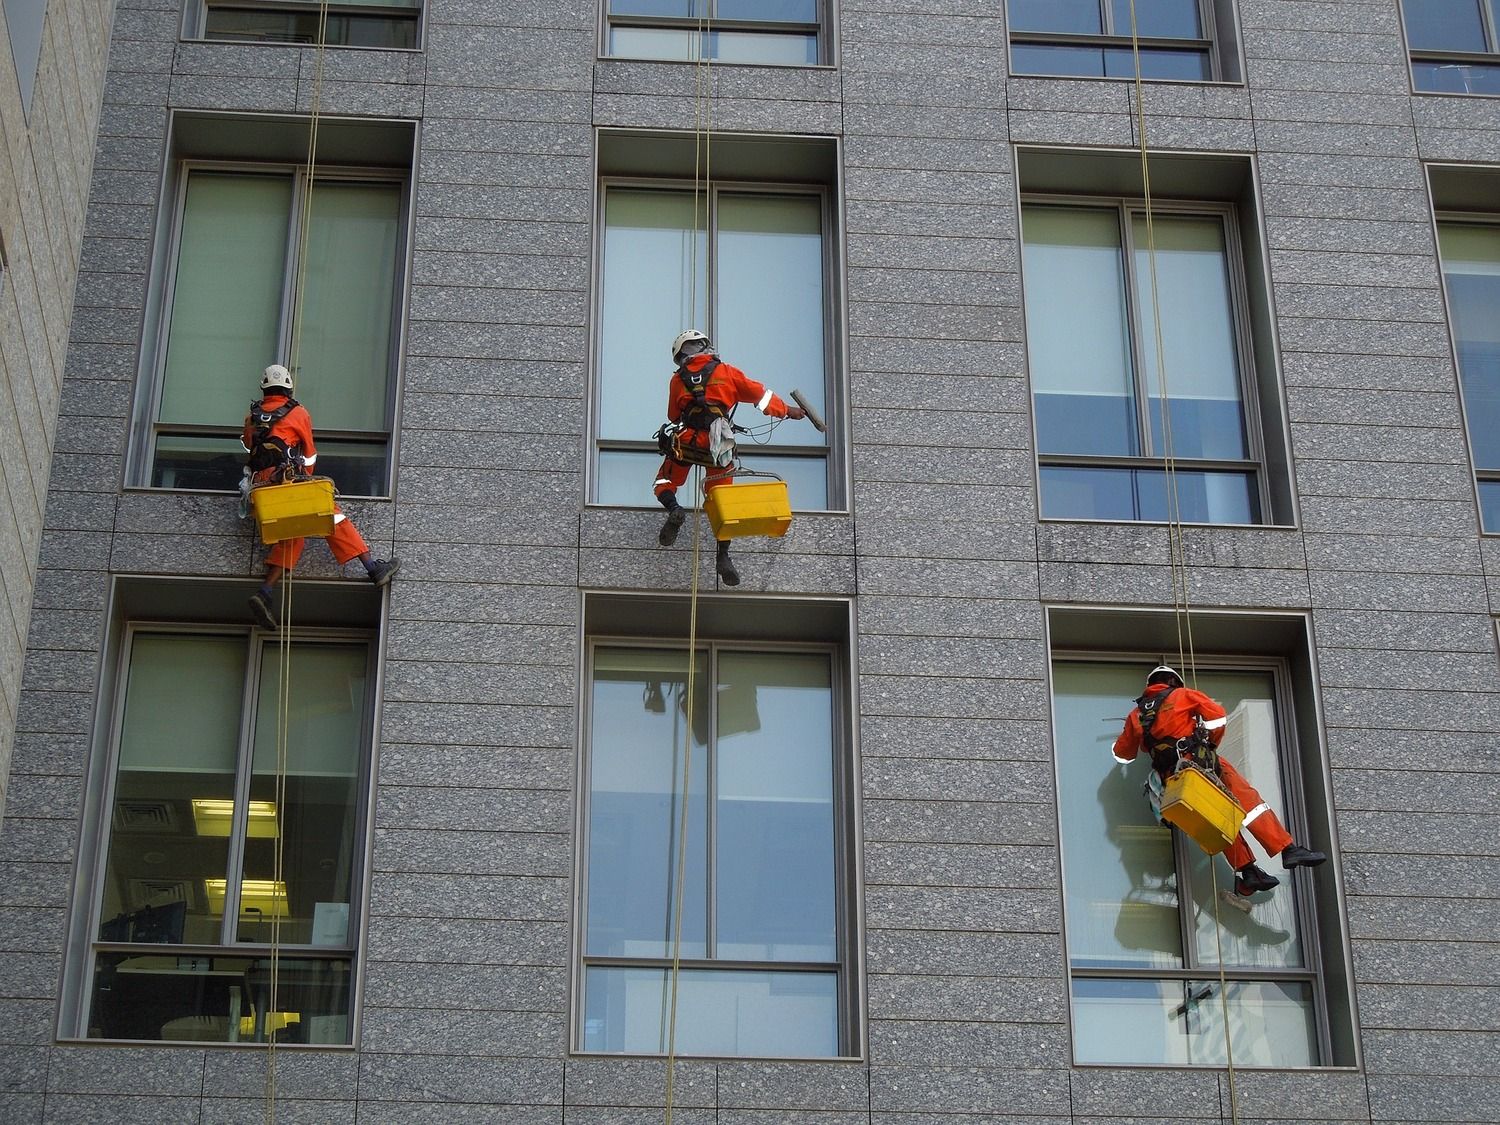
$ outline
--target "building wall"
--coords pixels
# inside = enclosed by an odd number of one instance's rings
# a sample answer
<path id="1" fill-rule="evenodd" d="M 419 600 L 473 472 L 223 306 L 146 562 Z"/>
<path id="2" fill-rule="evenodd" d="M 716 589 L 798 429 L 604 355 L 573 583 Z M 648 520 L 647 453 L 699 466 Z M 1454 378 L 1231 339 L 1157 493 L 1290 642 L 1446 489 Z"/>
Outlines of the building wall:
<path id="1" fill-rule="evenodd" d="M 0 36 L 0 136 L 6 157 L 0 164 L 0 243 L 4 243 L 0 277 L 0 352 L 6 396 L 0 403 L 15 432 L 0 457 L 0 664 L 0 809 L 4 806 L 47 493 L 76 278 L 109 36 L 111 5 L 103 0 L 52 0 L 43 22 L 29 109 L 24 105 L 7 27 Z"/>
<path id="2" fill-rule="evenodd" d="M 843 0 L 836 69 L 715 68 L 717 127 L 840 138 L 853 512 L 800 517 L 788 539 L 741 548 L 745 600 L 764 592 L 854 599 L 868 1053 L 862 1062 L 683 1061 L 677 1068 L 678 1120 L 701 1122 L 1219 1121 L 1230 1116 L 1225 1073 L 1071 1066 L 1043 607 L 1068 604 L 1173 605 L 1166 528 L 1039 521 L 1022 318 L 1013 144 L 1132 147 L 1137 141 L 1129 83 L 1009 77 L 1000 0 Z M 596 4 L 430 0 L 425 53 L 331 52 L 324 111 L 422 119 L 396 497 L 353 509 L 371 543 L 404 559 L 389 601 L 361 1035 L 357 1050 L 278 1052 L 279 1099 L 289 1119 L 618 1123 L 660 1118 L 662 1063 L 567 1054 L 581 590 L 687 589 L 687 553 L 656 548 L 657 511 L 583 507 L 596 128 L 692 128 L 693 70 L 669 64 L 596 59 Z M 1497 1100 L 1493 771 L 1500 734 L 1495 625 L 1500 553 L 1479 534 L 1422 162 L 1500 162 L 1500 101 L 1411 95 L 1395 0 L 1240 0 L 1246 85 L 1147 87 L 1147 133 L 1159 148 L 1255 155 L 1297 496 L 1296 526 L 1189 530 L 1192 604 L 1310 615 L 1360 1025 L 1361 1065 L 1329 1072 L 1239 1072 L 1237 1106 L 1246 1121 L 1492 1121 Z M 13 1120 L 235 1120 L 260 1115 L 264 1059 L 253 1051 L 56 1043 L 57 994 L 111 573 L 251 577 L 258 555 L 226 498 L 120 490 L 170 108 L 293 112 L 308 107 L 314 54 L 303 49 L 178 42 L 175 0 L 122 0 L 116 16 L 74 322 L 70 336 L 9 808 L 0 841 L 1 1095 Z"/>

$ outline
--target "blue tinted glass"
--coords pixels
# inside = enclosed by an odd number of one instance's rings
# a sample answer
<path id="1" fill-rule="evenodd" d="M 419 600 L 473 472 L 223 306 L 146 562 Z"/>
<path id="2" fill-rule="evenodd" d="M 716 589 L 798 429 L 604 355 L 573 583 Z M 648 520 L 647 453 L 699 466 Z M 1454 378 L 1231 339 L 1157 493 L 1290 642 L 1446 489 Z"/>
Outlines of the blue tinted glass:
<path id="1" fill-rule="evenodd" d="M 1104 52 L 1098 47 L 1067 47 L 1014 43 L 1011 49 L 1012 69 L 1014 73 L 1066 76 L 1104 77 Z"/>
<path id="2" fill-rule="evenodd" d="M 1415 61 L 1413 67 L 1415 89 L 1426 92 L 1487 95 L 1500 95 L 1500 66 L 1495 66 Z"/>
<path id="3" fill-rule="evenodd" d="M 1149 49 L 1140 50 L 1141 75 L 1143 79 L 1189 81 L 1209 80 L 1212 76 L 1208 53 L 1204 51 Z M 1135 71 L 1133 52 L 1128 49 L 1110 49 L 1105 52 L 1105 77 L 1133 78 Z"/>
<path id="4" fill-rule="evenodd" d="M 716 15 L 719 19 L 814 23 L 818 22 L 817 0 L 718 0 Z"/>
<path id="5" fill-rule="evenodd" d="M 1077 979 L 1072 982 L 1075 1062 L 1132 1065 L 1222 1065 L 1225 1060 L 1225 1017 L 1219 980 L 1129 980 Z M 1269 1067 L 1309 1067 L 1319 1062 L 1311 987 L 1303 983 L 1231 981 L 1228 1023 L 1235 1064 Z"/>
<path id="6" fill-rule="evenodd" d="M 1439 238 L 1448 303 L 1464 396 L 1464 411 L 1476 469 L 1500 469 L 1500 234 L 1500 226 L 1446 222 L 1439 225 Z"/>
<path id="7" fill-rule="evenodd" d="M 1140 37 L 1183 38 L 1201 38 L 1202 33 L 1198 0 L 1134 0 L 1136 31 Z M 1131 0 L 1112 0 L 1113 32 L 1118 35 L 1129 35 L 1131 31 Z"/>
<path id="8" fill-rule="evenodd" d="M 611 15 L 636 15 L 683 18 L 698 17 L 707 14 L 707 0 L 610 0 L 609 11 Z"/>
<path id="9" fill-rule="evenodd" d="M 668 956 L 676 936 L 676 913 L 673 907 L 682 824 L 682 784 L 689 725 L 686 718 L 687 660 L 681 650 L 601 648 L 594 655 L 589 773 L 587 954 L 602 956 Z M 681 931 L 683 956 L 705 956 L 707 860 L 706 744 L 709 694 L 706 660 L 699 656 L 695 675 L 693 739 L 686 849 L 685 902 Z"/>
<path id="10" fill-rule="evenodd" d="M 1103 30 L 1099 0 L 1010 0 L 1008 8 L 1011 31 L 1083 34 L 1100 34 Z"/>
<path id="11" fill-rule="evenodd" d="M 772 972 L 684 969 L 679 974 L 674 1047 L 680 1054 L 743 1057 L 828 1057 L 838 1055 L 837 974 L 830 972 Z M 583 1050 L 588 1051 L 640 1054 L 665 1054 L 668 1042 L 662 1014 L 670 1010 L 670 973 L 665 969 L 589 966 L 585 975 Z"/>
<path id="12" fill-rule="evenodd" d="M 1039 393 L 1034 396 L 1036 415 L 1038 448 L 1042 453 L 1093 455 L 1109 454 L 1134 455 L 1138 453 L 1136 421 L 1133 400 L 1128 397 L 1099 394 Z"/>
<path id="13" fill-rule="evenodd" d="M 1479 492 L 1483 530 L 1489 533 L 1500 533 L 1500 481 L 1479 481 Z"/>
<path id="14" fill-rule="evenodd" d="M 1162 470 L 1061 466 L 1042 466 L 1041 475 L 1043 518 L 1167 521 L 1170 513 L 1165 476 Z M 1251 473 L 1179 471 L 1175 475 L 1180 520 L 1191 523 L 1247 524 L 1259 521 L 1259 509 Z"/>
<path id="15" fill-rule="evenodd" d="M 1448 50 L 1481 52 L 1486 50 L 1484 31 L 1479 0 L 1406 0 L 1403 9 L 1410 47 L 1414 50 Z"/>

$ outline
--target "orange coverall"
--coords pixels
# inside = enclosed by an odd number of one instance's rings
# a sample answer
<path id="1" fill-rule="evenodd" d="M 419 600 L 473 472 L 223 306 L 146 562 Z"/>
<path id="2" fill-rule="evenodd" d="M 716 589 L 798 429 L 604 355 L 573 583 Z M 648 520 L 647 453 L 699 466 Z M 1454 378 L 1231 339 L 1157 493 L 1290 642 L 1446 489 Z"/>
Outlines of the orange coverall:
<path id="1" fill-rule="evenodd" d="M 270 427 L 269 434 L 284 441 L 290 450 L 301 454 L 305 468 L 312 471 L 317 459 L 310 413 L 299 403 Z M 338 563 L 342 565 L 368 551 L 368 546 L 352 522 L 336 504 L 333 531 L 325 540 Z M 267 565 L 288 570 L 294 568 L 304 549 L 306 539 L 296 538 L 272 544 L 267 556 Z M 287 397 L 282 391 L 270 389 L 261 401 L 261 410 L 268 413 L 280 407 Z M 242 445 L 250 451 L 254 435 L 250 417 L 247 413 L 242 434 Z M 278 469 L 272 468 L 255 472 L 252 479 L 257 482 L 271 479 Z"/>
<path id="2" fill-rule="evenodd" d="M 1152 684 L 1145 689 L 1148 697 L 1171 689 L 1172 695 L 1160 705 L 1151 734 L 1152 744 L 1172 743 L 1193 733 L 1196 719 L 1201 718 L 1213 745 L 1217 747 L 1223 738 L 1227 717 L 1224 708 L 1209 696 L 1185 686 L 1173 689 L 1164 684 Z M 1255 788 L 1222 756 L 1218 758 L 1219 775 L 1235 799 L 1246 812 L 1244 825 L 1271 856 L 1275 856 L 1293 842 L 1289 833 Z M 1145 746 L 1139 707 L 1132 709 L 1112 750 L 1115 760 L 1124 764 L 1132 761 Z M 1254 854 L 1241 834 L 1224 853 L 1227 862 L 1237 871 L 1254 862 Z"/>
<path id="3" fill-rule="evenodd" d="M 725 416 L 739 403 L 753 404 L 761 411 L 772 418 L 785 418 L 788 412 L 787 404 L 778 396 L 734 366 L 721 361 L 709 377 L 704 396 L 707 404 L 721 408 Z M 675 492 L 685 483 L 690 469 L 689 465 L 668 456 L 663 460 L 653 490 L 658 497 L 669 491 Z M 669 385 L 668 420 L 676 423 L 694 402 L 694 395 L 674 371 Z M 707 491 L 733 481 L 734 468 L 730 466 L 706 469 L 704 486 Z M 691 428 L 683 432 L 682 439 L 706 450 L 710 447 L 708 429 Z M 707 353 L 688 357 L 683 366 L 690 372 L 698 372 L 715 357 Z"/>

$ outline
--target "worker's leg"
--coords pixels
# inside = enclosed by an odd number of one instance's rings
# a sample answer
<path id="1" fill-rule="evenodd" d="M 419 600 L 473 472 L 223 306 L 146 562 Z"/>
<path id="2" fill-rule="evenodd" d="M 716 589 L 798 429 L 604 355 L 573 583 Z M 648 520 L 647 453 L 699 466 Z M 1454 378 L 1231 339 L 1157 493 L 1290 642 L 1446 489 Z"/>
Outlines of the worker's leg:
<path id="1" fill-rule="evenodd" d="M 734 563 L 730 556 L 730 544 L 728 540 L 717 540 L 716 571 L 721 581 L 728 586 L 737 586 L 740 581 L 740 576 Z M 706 472 L 704 486 L 706 495 L 718 488 L 732 483 L 734 474 L 733 464 L 719 468 L 711 469 Z"/>
<path id="2" fill-rule="evenodd" d="M 367 545 L 352 521 L 336 505 L 333 531 L 325 540 L 340 566 L 357 557 L 365 568 L 370 580 L 378 586 L 383 586 L 393 577 L 400 565 L 398 559 L 382 560 L 373 558 Z"/>
<path id="3" fill-rule="evenodd" d="M 301 555 L 305 545 L 305 539 L 295 538 L 273 544 L 267 556 L 266 568 L 261 588 L 249 598 L 250 610 L 257 624 L 272 631 L 278 628 L 273 598 L 273 590 L 285 571 L 294 568 Z"/>
<path id="4" fill-rule="evenodd" d="M 1219 774 L 1235 799 L 1246 812 L 1244 828 L 1248 829 L 1269 855 L 1277 855 L 1294 841 L 1275 813 L 1263 799 L 1254 786 L 1237 771 L 1230 762 L 1221 757 L 1219 761 Z"/>
<path id="5" fill-rule="evenodd" d="M 667 512 L 666 517 L 657 537 L 661 546 L 670 546 L 674 544 L 688 512 L 677 501 L 677 491 L 687 479 L 689 466 L 668 456 L 663 461 L 654 484 L 654 493 Z"/>

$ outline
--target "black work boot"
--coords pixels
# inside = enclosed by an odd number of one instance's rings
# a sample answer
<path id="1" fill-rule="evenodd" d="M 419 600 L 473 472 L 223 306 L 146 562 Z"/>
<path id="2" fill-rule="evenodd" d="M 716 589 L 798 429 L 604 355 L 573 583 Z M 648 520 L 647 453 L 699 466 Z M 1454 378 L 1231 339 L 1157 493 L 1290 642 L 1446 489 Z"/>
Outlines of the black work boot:
<path id="1" fill-rule="evenodd" d="M 1259 892 L 1272 890 L 1279 885 L 1279 879 L 1262 870 L 1256 864 L 1252 863 L 1242 868 L 1237 872 L 1235 882 L 1235 893 L 1240 896 L 1247 897 Z"/>
<path id="2" fill-rule="evenodd" d="M 658 539 L 660 545 L 667 547 L 674 545 L 687 514 L 687 509 L 675 504 L 668 508 L 665 520 L 659 532 Z"/>
<path id="3" fill-rule="evenodd" d="M 279 627 L 270 598 L 263 592 L 258 590 L 248 600 L 251 613 L 257 624 L 266 629 L 276 631 Z"/>
<path id="4" fill-rule="evenodd" d="M 729 542 L 722 540 L 718 542 L 716 561 L 716 570 L 719 577 L 726 586 L 737 586 L 740 582 L 740 576 L 729 554 Z"/>
<path id="5" fill-rule="evenodd" d="M 400 568 L 400 559 L 393 558 L 388 560 L 375 560 L 368 572 L 369 580 L 377 587 L 382 587 L 388 584 Z"/>
<path id="6" fill-rule="evenodd" d="M 1327 858 L 1326 854 L 1295 844 L 1290 844 L 1281 851 L 1279 857 L 1284 868 L 1289 869 L 1301 866 L 1313 867 L 1324 863 Z"/>

